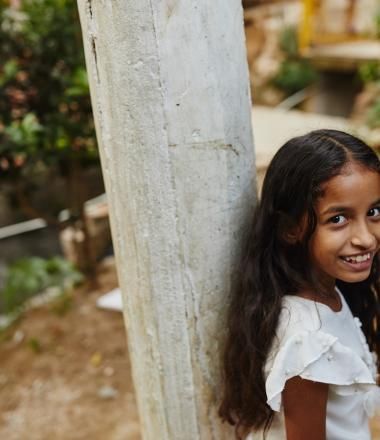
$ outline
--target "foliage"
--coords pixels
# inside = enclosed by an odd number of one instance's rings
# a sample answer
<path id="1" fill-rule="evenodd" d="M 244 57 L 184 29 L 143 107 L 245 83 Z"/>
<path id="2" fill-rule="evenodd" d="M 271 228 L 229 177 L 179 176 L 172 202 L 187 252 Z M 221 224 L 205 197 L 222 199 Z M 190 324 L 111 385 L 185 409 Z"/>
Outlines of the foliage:
<path id="1" fill-rule="evenodd" d="M 372 94 L 372 99 L 365 116 L 367 125 L 371 128 L 380 128 L 380 62 L 368 62 L 361 65 L 359 69 L 359 76 L 364 84 L 366 90 L 371 90 Z"/>
<path id="2" fill-rule="evenodd" d="M 303 89 L 313 83 L 316 79 L 316 72 L 307 61 L 295 59 L 296 60 L 284 60 L 281 65 L 279 70 L 276 76 L 273 80 L 274 85 L 283 90 L 284 90 L 287 95 L 291 95 Z"/>
<path id="3" fill-rule="evenodd" d="M 363 83 L 367 83 L 380 81 L 380 62 L 372 61 L 373 62 L 368 62 L 364 63 L 359 66 L 359 76 Z"/>
<path id="4" fill-rule="evenodd" d="M 365 115 L 366 123 L 371 129 L 380 128 L 380 61 L 370 61 L 372 62 L 363 63 L 359 68 L 359 76 L 364 85 L 366 90 L 372 90 L 372 97 L 371 103 Z M 378 11 L 374 18 L 376 30 L 376 36 L 380 38 L 380 11 Z"/>
<path id="5" fill-rule="evenodd" d="M 288 26 L 283 29 L 281 33 L 279 42 L 280 48 L 288 57 L 298 57 L 299 50 L 298 43 L 297 31 L 294 27 Z"/>
<path id="6" fill-rule="evenodd" d="M 54 257 L 50 259 L 44 259 L 36 257 L 31 257 L 18 260 L 8 267 L 5 282 L 5 286 L 1 293 L 1 297 L 4 303 L 4 308 L 7 313 L 11 312 L 22 304 L 28 299 L 35 295 L 53 287 L 64 293 L 78 283 L 82 281 L 82 274 L 77 271 L 70 262 L 60 257 Z"/>
<path id="7" fill-rule="evenodd" d="M 42 217 L 51 225 L 63 227 L 63 223 L 58 220 L 58 213 L 68 207 L 69 215 L 66 223 L 77 223 L 75 227 L 84 229 L 84 200 L 94 196 L 84 176 L 84 166 L 93 165 L 98 169 L 99 162 L 83 48 L 76 0 L 24 0 L 18 1 L 0 0 L 0 189 L 30 218 Z M 53 194 L 53 200 L 42 204 L 40 194 Z M 57 188 L 63 188 L 55 198 L 53 191 Z M 89 266 L 93 263 L 87 258 Z M 52 187 L 51 192 L 45 190 Z M 31 282 L 37 282 L 34 277 Z"/>
<path id="8" fill-rule="evenodd" d="M 380 128 L 380 96 L 372 105 L 369 109 L 366 116 L 368 126 L 371 128 Z"/>
<path id="9" fill-rule="evenodd" d="M 28 161 L 36 162 L 41 161 L 47 165 L 77 157 L 83 162 L 97 160 L 98 156 L 95 139 L 88 83 L 85 68 L 81 36 L 76 4 L 76 0 L 23 0 L 18 8 L 10 7 L 5 0 L 0 0 L 0 57 L 2 61 L 0 68 L 0 175 L 18 175 Z"/>
<path id="10" fill-rule="evenodd" d="M 299 50 L 297 32 L 296 28 L 292 27 L 287 27 L 283 29 L 280 38 L 280 48 L 284 55 L 284 59 L 281 64 L 279 70 L 272 81 L 275 86 L 284 91 L 287 95 L 291 95 L 301 90 L 315 82 L 317 78 L 317 74 L 316 71 L 308 61 L 301 58 L 299 54 Z"/>
<path id="11" fill-rule="evenodd" d="M 380 38 L 380 12 L 378 12 L 375 16 L 375 30 L 376 28 L 375 34 L 376 38 Z"/>
<path id="12" fill-rule="evenodd" d="M 27 342 L 28 347 L 35 353 L 37 354 L 41 352 L 42 350 L 41 344 L 38 338 L 32 337 Z"/>

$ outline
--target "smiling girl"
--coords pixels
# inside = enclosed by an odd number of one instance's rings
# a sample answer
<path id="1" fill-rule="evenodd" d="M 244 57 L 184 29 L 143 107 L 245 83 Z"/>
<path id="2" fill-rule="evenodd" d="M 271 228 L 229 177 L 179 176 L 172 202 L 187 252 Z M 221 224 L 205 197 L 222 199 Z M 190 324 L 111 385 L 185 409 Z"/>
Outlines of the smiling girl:
<path id="1" fill-rule="evenodd" d="M 368 421 L 380 400 L 380 391 L 376 384 L 378 365 L 375 355 L 380 354 L 380 162 L 374 151 L 356 137 L 334 130 L 318 130 L 289 141 L 277 152 L 270 165 L 264 182 L 261 200 L 255 212 L 231 300 L 228 318 L 228 332 L 224 354 L 224 393 L 219 412 L 222 419 L 234 425 L 237 439 L 257 438 L 255 432 L 263 432 L 269 440 L 367 440 L 371 439 Z"/>

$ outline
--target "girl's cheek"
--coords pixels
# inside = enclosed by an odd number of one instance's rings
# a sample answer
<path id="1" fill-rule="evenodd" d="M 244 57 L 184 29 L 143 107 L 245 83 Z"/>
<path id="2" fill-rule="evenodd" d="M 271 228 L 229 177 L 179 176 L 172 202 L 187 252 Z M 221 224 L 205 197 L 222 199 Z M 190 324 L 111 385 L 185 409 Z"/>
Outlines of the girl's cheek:
<path id="1" fill-rule="evenodd" d="M 319 234 L 316 238 L 316 244 L 322 246 L 326 249 L 338 247 L 342 247 L 342 246 L 347 244 L 350 240 L 350 232 L 348 228 L 334 229 L 329 228 Z"/>
<path id="2" fill-rule="evenodd" d="M 342 237 L 349 236 L 350 232 L 350 228 L 346 227 L 329 225 L 323 230 L 323 235 L 327 237 Z"/>
<path id="3" fill-rule="evenodd" d="M 380 239 L 380 222 L 376 222 L 376 223 L 371 229 L 373 233 L 377 238 L 379 241 Z"/>

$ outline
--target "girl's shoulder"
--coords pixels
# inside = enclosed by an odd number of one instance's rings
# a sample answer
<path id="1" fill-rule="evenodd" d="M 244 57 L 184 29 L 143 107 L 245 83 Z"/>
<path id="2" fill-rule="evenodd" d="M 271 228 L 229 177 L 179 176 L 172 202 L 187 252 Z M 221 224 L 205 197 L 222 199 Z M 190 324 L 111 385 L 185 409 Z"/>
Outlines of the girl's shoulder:
<path id="1" fill-rule="evenodd" d="M 285 295 L 282 300 L 282 306 L 276 333 L 281 340 L 283 336 L 304 331 L 317 331 L 321 326 L 321 313 L 319 305 L 314 301 L 293 295 Z"/>
<path id="2" fill-rule="evenodd" d="M 360 329 L 358 325 L 359 321 L 354 319 L 342 296 L 342 310 L 336 313 L 325 304 L 299 297 L 285 296 L 284 298 L 276 333 L 264 367 L 264 374 L 266 378 L 266 384 L 267 402 L 273 410 L 279 411 L 281 406 L 281 394 L 287 380 L 296 376 L 317 382 L 328 383 L 336 395 L 353 395 L 357 392 L 368 392 L 375 384 L 375 372 L 373 360 Z"/>
<path id="3" fill-rule="evenodd" d="M 301 338 L 303 339 L 306 335 L 311 334 L 316 335 L 319 330 L 321 329 L 320 320 L 317 308 L 313 301 L 301 300 L 303 299 L 292 295 L 285 295 L 282 300 L 282 305 L 276 330 L 267 359 L 265 367 L 266 373 L 268 374 L 268 370 L 272 365 L 274 359 L 284 346 L 288 344 L 288 341 Z"/>
<path id="4" fill-rule="evenodd" d="M 346 323 L 354 319 L 353 318 L 342 295 L 341 297 L 343 306 L 341 312 L 335 312 L 328 306 L 319 302 L 293 295 L 285 295 L 282 300 L 282 305 L 276 330 L 267 359 L 265 369 L 267 373 L 278 353 L 288 347 L 294 347 L 297 349 L 303 346 L 313 347 L 318 352 L 323 351 L 325 346 L 329 346 L 342 336 L 342 333 L 349 331 L 349 338 L 354 330 L 356 331 L 350 323 L 348 330 Z"/>

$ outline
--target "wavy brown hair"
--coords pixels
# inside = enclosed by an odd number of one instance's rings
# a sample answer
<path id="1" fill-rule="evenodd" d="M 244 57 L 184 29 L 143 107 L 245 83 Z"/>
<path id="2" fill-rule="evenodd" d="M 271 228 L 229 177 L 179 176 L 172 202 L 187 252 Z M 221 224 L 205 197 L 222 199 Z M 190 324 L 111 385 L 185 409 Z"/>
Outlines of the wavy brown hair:
<path id="1" fill-rule="evenodd" d="M 314 286 L 315 291 L 321 287 L 309 261 L 308 243 L 316 227 L 315 201 L 323 194 L 323 184 L 341 173 L 344 166 L 351 162 L 357 163 L 368 169 L 380 173 L 380 162 L 374 151 L 358 138 L 336 130 L 317 130 L 305 135 L 291 139 L 275 155 L 268 168 L 263 186 L 261 199 L 256 208 L 251 225 L 244 240 L 245 245 L 236 275 L 227 316 L 227 333 L 223 357 L 223 396 L 219 409 L 220 418 L 235 426 L 236 439 L 243 439 L 251 431 L 264 430 L 264 436 L 272 421 L 274 412 L 267 404 L 263 368 L 274 337 L 282 305 L 282 299 L 285 294 L 295 294 L 307 286 Z M 349 284 L 338 280 L 337 283 L 353 313 L 361 319 L 370 349 L 380 355 L 380 263 L 378 253 L 374 260 L 370 276 L 366 281 Z M 306 231 L 301 242 L 291 244 L 284 238 L 287 231 L 299 224 L 306 216 L 307 222 Z"/>

